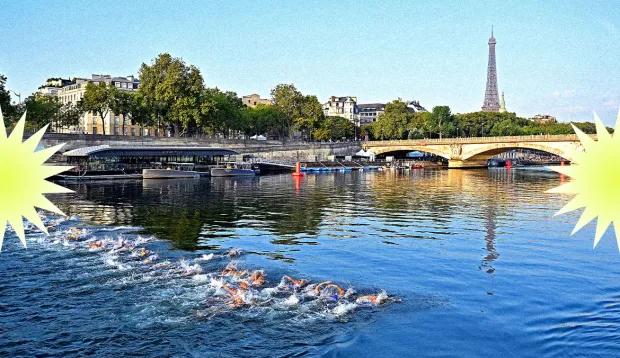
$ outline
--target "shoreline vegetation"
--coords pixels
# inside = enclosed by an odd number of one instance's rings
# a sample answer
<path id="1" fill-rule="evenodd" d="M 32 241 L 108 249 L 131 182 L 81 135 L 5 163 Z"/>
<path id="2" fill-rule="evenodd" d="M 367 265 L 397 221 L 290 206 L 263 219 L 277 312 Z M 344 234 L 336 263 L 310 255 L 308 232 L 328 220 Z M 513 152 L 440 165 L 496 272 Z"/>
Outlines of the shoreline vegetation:
<path id="1" fill-rule="evenodd" d="M 275 139 L 297 138 L 310 141 L 323 141 L 360 138 L 375 140 L 501 136 L 549 134 L 573 134 L 573 129 L 569 123 L 542 123 L 519 117 L 514 113 L 476 112 L 460 114 L 453 114 L 448 106 L 436 106 L 429 112 L 411 112 L 403 101 L 398 99 L 386 104 L 385 111 L 374 123 L 362 126 L 356 130 L 354 124 L 342 117 L 325 116 L 317 96 L 303 94 L 292 84 L 279 84 L 271 90 L 271 104 L 260 104 L 253 108 L 245 106 L 235 92 L 221 90 L 216 87 L 206 87 L 200 69 L 166 53 L 162 53 L 149 64 L 143 63 L 139 70 L 140 87 L 134 92 L 123 91 L 104 83 L 88 84 L 83 98 L 76 104 L 61 104 L 57 98 L 34 93 L 18 104 L 12 104 L 9 90 L 5 86 L 7 77 L 0 74 L 0 104 L 9 128 L 17 121 L 24 111 L 28 111 L 28 130 L 34 131 L 48 124 L 51 131 L 77 125 L 82 115 L 87 112 L 92 112 L 103 118 L 109 113 L 122 114 L 128 124 L 151 127 L 175 137 L 189 137 L 199 135 L 221 135 L 225 137 L 249 137 L 260 134 Z M 595 125 L 590 122 L 573 123 L 586 133 L 595 133 Z"/>

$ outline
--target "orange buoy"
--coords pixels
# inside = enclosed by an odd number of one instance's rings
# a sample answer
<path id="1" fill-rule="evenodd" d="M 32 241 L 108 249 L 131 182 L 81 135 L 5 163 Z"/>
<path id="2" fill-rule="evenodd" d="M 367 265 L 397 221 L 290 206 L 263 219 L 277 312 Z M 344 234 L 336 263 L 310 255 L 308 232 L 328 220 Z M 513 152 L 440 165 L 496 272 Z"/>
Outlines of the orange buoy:
<path id="1" fill-rule="evenodd" d="M 292 173 L 293 176 L 301 176 L 305 175 L 301 172 L 301 162 L 297 161 L 299 162 L 296 163 L 295 172 Z"/>

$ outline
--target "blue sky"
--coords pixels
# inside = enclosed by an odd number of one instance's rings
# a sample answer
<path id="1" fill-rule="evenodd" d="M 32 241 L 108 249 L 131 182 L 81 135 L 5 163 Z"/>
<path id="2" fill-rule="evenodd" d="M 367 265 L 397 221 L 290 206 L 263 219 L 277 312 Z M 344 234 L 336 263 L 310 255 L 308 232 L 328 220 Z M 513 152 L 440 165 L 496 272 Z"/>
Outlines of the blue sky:
<path id="1" fill-rule="evenodd" d="M 258 93 L 264 96 L 278 83 L 293 83 L 304 93 L 317 95 L 322 102 L 330 95 L 354 95 L 362 102 L 388 101 L 396 98 L 417 99 L 429 109 L 436 105 L 449 105 L 455 113 L 479 110 L 483 100 L 486 76 L 487 42 L 492 24 L 496 30 L 499 89 L 505 92 L 508 109 L 524 117 L 543 112 L 555 115 L 561 120 L 591 120 L 594 110 L 609 124 L 614 123 L 620 104 L 620 7 L 616 1 L 496 1 L 483 2 L 451 1 L 204 1 L 131 1 L 0 1 L 2 19 L 0 26 L 0 72 L 8 76 L 8 87 L 24 94 L 32 93 L 47 77 L 89 76 L 92 72 L 119 75 L 136 74 L 141 63 L 148 62 L 161 52 L 168 52 L 198 67 L 209 85 L 243 94 Z"/>

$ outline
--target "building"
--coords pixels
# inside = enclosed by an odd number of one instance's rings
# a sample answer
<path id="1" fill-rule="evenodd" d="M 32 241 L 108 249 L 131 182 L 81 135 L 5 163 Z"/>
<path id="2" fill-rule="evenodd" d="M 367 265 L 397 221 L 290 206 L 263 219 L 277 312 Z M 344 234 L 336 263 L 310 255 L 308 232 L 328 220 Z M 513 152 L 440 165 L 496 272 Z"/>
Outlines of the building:
<path id="1" fill-rule="evenodd" d="M 408 110 L 411 112 L 415 113 L 420 112 L 427 112 L 427 111 L 424 107 L 420 105 L 419 101 L 411 100 L 413 101 L 408 101 L 406 102 Z"/>
<path id="2" fill-rule="evenodd" d="M 242 97 L 242 103 L 248 107 L 254 108 L 258 105 L 260 104 L 265 105 L 271 105 L 272 103 L 270 99 L 265 99 L 260 97 L 260 95 L 256 94 L 250 94 L 252 95 L 247 95 Z"/>
<path id="3" fill-rule="evenodd" d="M 496 41 L 493 35 L 493 30 L 488 42 L 489 50 L 488 57 L 487 78 L 484 102 L 482 107 L 482 111 L 489 112 L 499 112 L 500 106 L 499 101 L 497 79 L 496 62 L 495 49 Z"/>
<path id="4" fill-rule="evenodd" d="M 70 80 L 61 79 L 57 81 L 52 81 L 49 87 L 50 80 L 41 88 L 46 88 L 47 94 L 57 96 L 61 104 L 77 104 L 83 97 L 88 83 L 92 83 L 96 85 L 103 83 L 125 91 L 136 91 L 139 86 L 139 80 L 133 76 L 121 77 L 113 77 L 109 75 L 92 74 L 91 78 L 74 78 Z M 131 125 L 129 118 L 124 118 L 124 116 L 109 111 L 102 120 L 98 114 L 89 112 L 82 115 L 78 126 L 61 130 L 62 132 L 94 134 L 129 135 L 134 136 L 154 134 L 149 132 L 153 130 L 143 129 L 139 126 L 135 125 Z M 123 134 L 123 121 L 125 131 Z M 57 88 L 53 91 L 51 87 Z"/>
<path id="5" fill-rule="evenodd" d="M 323 111 L 325 116 L 336 116 L 345 118 L 354 123 L 356 123 L 357 119 L 357 97 L 348 96 L 340 97 L 335 96 L 331 96 L 327 102 L 323 104 Z"/>
<path id="6" fill-rule="evenodd" d="M 540 124 L 553 123 L 557 123 L 557 121 L 556 117 L 546 114 L 538 114 L 534 116 L 530 119 L 533 121 Z"/>
<path id="7" fill-rule="evenodd" d="M 41 86 L 37 89 L 36 94 L 38 95 L 53 96 L 57 96 L 61 88 L 71 83 L 71 79 L 55 78 L 48 78 L 46 82 Z"/>
<path id="8" fill-rule="evenodd" d="M 380 114 L 384 113 L 385 109 L 385 104 L 381 103 L 370 103 L 368 104 L 361 104 L 357 105 L 358 119 L 357 125 L 361 126 L 366 125 L 375 122 Z"/>

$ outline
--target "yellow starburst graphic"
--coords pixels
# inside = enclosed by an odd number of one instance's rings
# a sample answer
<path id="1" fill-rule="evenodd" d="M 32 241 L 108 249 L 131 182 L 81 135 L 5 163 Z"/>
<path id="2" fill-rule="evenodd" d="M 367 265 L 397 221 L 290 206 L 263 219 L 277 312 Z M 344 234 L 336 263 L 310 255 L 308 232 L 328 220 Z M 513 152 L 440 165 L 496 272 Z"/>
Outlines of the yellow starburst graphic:
<path id="1" fill-rule="evenodd" d="M 45 180 L 48 178 L 71 168 L 66 166 L 49 166 L 43 165 L 52 155 L 60 149 L 63 145 L 56 146 L 37 151 L 37 147 L 48 126 L 43 128 L 26 140 L 22 142 L 26 116 L 25 112 L 8 137 L 4 123 L 4 119 L 0 109 L 0 249 L 1 251 L 7 222 L 11 226 L 22 243 L 26 247 L 23 219 L 24 217 L 46 234 L 47 230 L 35 208 L 39 208 L 63 215 L 61 211 L 42 194 L 47 193 L 64 193 L 72 191 Z"/>
<path id="2" fill-rule="evenodd" d="M 553 169 L 572 178 L 569 182 L 549 191 L 553 193 L 566 193 L 575 195 L 556 215 L 567 213 L 585 207 L 571 235 L 574 234 L 597 217 L 596 230 L 593 247 L 597 245 L 609 227 L 613 223 L 616 239 L 620 249 L 620 132 L 620 112 L 619 112 L 613 136 L 609 133 L 599 117 L 595 113 L 595 122 L 597 134 L 597 140 L 586 134 L 573 125 L 574 130 L 583 146 L 583 151 L 575 151 L 574 160 L 570 166 L 558 167 Z"/>

